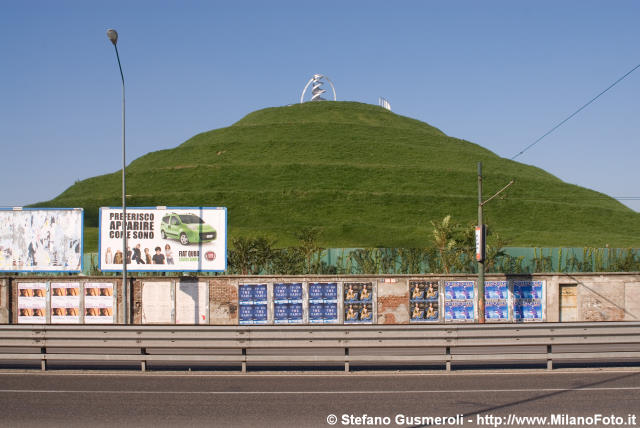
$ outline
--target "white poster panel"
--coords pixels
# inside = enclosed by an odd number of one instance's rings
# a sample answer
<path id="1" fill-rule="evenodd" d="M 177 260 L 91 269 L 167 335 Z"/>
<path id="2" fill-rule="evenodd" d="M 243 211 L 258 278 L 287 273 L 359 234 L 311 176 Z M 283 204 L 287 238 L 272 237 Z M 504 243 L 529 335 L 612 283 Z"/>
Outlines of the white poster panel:
<path id="1" fill-rule="evenodd" d="M 209 314 L 209 288 L 207 282 L 184 281 L 180 280 L 176 286 L 176 324 L 208 324 Z"/>
<path id="2" fill-rule="evenodd" d="M 114 290 L 113 283 L 103 282 L 97 283 L 90 283 L 88 282 L 84 284 L 84 304 L 85 316 L 84 318 L 85 324 L 114 324 Z"/>
<path id="3" fill-rule="evenodd" d="M 124 257 L 130 271 L 221 271 L 226 271 L 226 254 L 227 220 L 226 208 L 198 207 L 191 208 L 179 207 L 160 207 L 156 208 L 127 208 L 127 239 L 128 247 L 125 255 L 122 250 L 123 223 L 122 208 L 100 208 L 100 270 L 105 271 L 121 271 Z"/>
<path id="4" fill-rule="evenodd" d="M 47 284 L 43 282 L 41 283 L 34 283 L 20 282 L 18 285 L 18 324 L 43 324 L 46 322 Z"/>
<path id="5" fill-rule="evenodd" d="M 83 236 L 83 209 L 32 209 L 0 209 L 0 271 L 27 272 L 50 272 L 54 271 L 75 272 L 82 272 Z"/>
<path id="6" fill-rule="evenodd" d="M 166 282 L 157 282 L 144 282 L 142 285 L 142 324 L 149 324 L 156 323 L 167 324 L 172 323 L 173 302 L 172 283 L 168 281 Z"/>
<path id="7" fill-rule="evenodd" d="M 52 282 L 50 286 L 51 288 L 51 324 L 78 324 L 80 321 L 80 284 L 76 282 L 68 282 L 58 283 Z"/>

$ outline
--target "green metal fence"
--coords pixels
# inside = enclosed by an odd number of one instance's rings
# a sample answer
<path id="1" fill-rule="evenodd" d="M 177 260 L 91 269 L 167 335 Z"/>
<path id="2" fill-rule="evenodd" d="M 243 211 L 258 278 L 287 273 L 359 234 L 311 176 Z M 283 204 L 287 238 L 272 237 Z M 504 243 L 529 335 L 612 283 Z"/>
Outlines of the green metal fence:
<path id="1" fill-rule="evenodd" d="M 463 252 L 453 250 L 449 252 L 441 252 L 433 248 L 329 248 L 315 254 L 300 274 L 310 273 L 323 274 L 410 274 L 433 273 L 476 273 L 477 265 L 469 251 Z M 532 273 L 555 272 L 640 272 L 640 249 L 584 248 L 562 248 L 506 247 L 492 253 L 485 266 L 488 273 Z M 99 275 L 98 253 L 85 253 L 83 274 L 88 275 Z M 259 272 L 265 274 L 274 274 L 281 273 L 267 267 Z M 158 273 L 131 273 L 135 276 L 156 275 Z M 229 266 L 227 274 L 238 273 L 233 266 Z M 119 273 L 104 273 L 110 277 Z"/>

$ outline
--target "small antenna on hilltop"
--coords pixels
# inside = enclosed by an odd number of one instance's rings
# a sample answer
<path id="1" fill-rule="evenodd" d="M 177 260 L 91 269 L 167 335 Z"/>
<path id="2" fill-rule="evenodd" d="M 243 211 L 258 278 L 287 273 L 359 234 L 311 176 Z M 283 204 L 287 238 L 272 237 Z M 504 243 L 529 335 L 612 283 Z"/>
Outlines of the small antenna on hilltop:
<path id="1" fill-rule="evenodd" d="M 391 111 L 391 107 L 389 101 L 386 99 L 382 97 L 379 97 L 379 106 L 380 106 L 390 111 Z"/>

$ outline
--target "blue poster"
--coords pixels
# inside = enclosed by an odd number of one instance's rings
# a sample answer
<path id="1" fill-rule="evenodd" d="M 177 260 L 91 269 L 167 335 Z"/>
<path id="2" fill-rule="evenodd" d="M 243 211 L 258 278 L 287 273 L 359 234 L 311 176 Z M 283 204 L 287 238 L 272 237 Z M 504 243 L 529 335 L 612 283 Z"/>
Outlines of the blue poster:
<path id="1" fill-rule="evenodd" d="M 474 281 L 445 281 L 445 321 L 464 322 L 471 322 L 475 320 L 475 304 Z"/>
<path id="2" fill-rule="evenodd" d="M 447 301 L 445 304 L 445 320 L 450 321 L 472 321 L 475 319 L 474 314 L 474 307 L 472 301 Z"/>
<path id="3" fill-rule="evenodd" d="M 518 322 L 530 322 L 543 321 L 544 317 L 543 301 L 544 297 L 544 281 L 514 281 L 514 319 Z"/>
<path id="4" fill-rule="evenodd" d="M 508 300 L 509 292 L 508 281 L 485 281 L 485 319 L 491 321 L 508 321 L 509 319 Z"/>
<path id="5" fill-rule="evenodd" d="M 338 323 L 338 313 L 337 309 L 338 305 L 338 294 L 337 283 L 309 283 L 309 322 L 316 324 L 324 323 L 325 324 L 333 324 Z"/>
<path id="6" fill-rule="evenodd" d="M 300 324 L 304 322 L 302 304 L 302 283 L 277 283 L 273 285 L 274 303 L 274 322 L 277 324 Z"/>
<path id="7" fill-rule="evenodd" d="M 246 324 L 252 324 L 253 322 L 253 305 L 239 305 L 239 324 L 243 325 Z"/>
<path id="8" fill-rule="evenodd" d="M 254 304 L 267 304 L 267 284 L 255 284 L 253 290 L 253 298 Z"/>
<path id="9" fill-rule="evenodd" d="M 309 302 L 309 322 L 313 324 L 322 324 L 324 321 L 324 303 L 313 303 Z"/>
<path id="10" fill-rule="evenodd" d="M 274 303 L 288 302 L 288 284 L 287 284 L 278 283 L 273 285 Z"/>
<path id="11" fill-rule="evenodd" d="M 288 303 L 274 303 L 274 324 L 284 324 L 288 323 L 289 305 Z"/>
<path id="12" fill-rule="evenodd" d="M 239 287 L 239 303 L 242 304 L 246 302 L 247 303 L 252 303 L 253 301 L 253 285 L 249 284 L 240 284 Z"/>
<path id="13" fill-rule="evenodd" d="M 290 303 L 301 303 L 303 298 L 302 283 L 291 283 L 293 284 L 288 284 L 288 299 Z"/>
<path id="14" fill-rule="evenodd" d="M 267 284 L 240 284 L 238 293 L 239 295 L 239 324 L 247 325 L 252 324 L 267 324 L 268 320 L 267 311 Z"/>

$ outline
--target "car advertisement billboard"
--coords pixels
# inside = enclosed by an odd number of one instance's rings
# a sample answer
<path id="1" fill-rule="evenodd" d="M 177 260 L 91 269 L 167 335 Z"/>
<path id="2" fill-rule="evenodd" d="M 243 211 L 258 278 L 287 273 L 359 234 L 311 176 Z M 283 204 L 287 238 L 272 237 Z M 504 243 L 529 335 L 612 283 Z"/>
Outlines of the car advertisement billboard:
<path id="1" fill-rule="evenodd" d="M 129 271 L 176 271 L 180 272 L 191 271 L 208 271 L 221 272 L 226 270 L 227 208 L 209 207 L 179 207 L 127 208 L 126 212 L 127 222 L 127 249 L 124 255 L 122 250 L 123 230 L 123 217 L 121 208 L 102 208 L 100 210 L 100 242 L 99 247 L 100 269 L 104 271 L 118 271 L 122 269 L 123 259 L 126 259 L 127 267 Z"/>
<path id="2" fill-rule="evenodd" d="M 0 210 L 0 272 L 82 272 L 83 241 L 83 210 L 79 208 L 75 209 L 46 209 L 10 208 Z"/>

